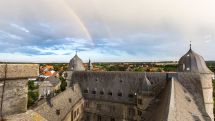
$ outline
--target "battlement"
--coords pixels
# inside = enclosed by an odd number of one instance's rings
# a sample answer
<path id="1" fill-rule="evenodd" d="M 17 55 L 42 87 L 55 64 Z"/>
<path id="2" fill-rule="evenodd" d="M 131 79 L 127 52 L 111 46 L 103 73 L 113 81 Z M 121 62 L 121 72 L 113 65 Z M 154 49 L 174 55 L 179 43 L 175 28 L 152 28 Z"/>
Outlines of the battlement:
<path id="1" fill-rule="evenodd" d="M 19 113 L 26 112 L 27 110 L 27 98 L 28 88 L 27 81 L 28 83 L 28 78 L 35 77 L 37 77 L 39 74 L 39 66 L 36 64 L 0 64 L 0 109 L 1 118 L 3 118 L 5 116 Z"/>
<path id="2" fill-rule="evenodd" d="M 26 78 L 37 77 L 39 75 L 38 64 L 7 64 L 7 67 L 6 66 L 6 64 L 0 64 L 0 80 L 4 80 L 5 76 L 5 70 L 6 72 L 6 80 L 15 79 Z M 6 67 L 8 69 L 5 69 Z"/>

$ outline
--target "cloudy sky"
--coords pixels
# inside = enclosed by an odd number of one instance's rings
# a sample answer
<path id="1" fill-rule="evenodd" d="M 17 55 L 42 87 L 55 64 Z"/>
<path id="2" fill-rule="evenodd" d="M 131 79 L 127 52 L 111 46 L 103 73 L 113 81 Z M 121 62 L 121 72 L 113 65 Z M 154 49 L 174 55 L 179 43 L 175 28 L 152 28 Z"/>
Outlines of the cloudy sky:
<path id="1" fill-rule="evenodd" d="M 172 60 L 178 60 L 189 48 L 189 41 L 192 41 L 192 46 L 193 50 L 202 55 L 207 60 L 215 60 L 215 1 L 213 0 L 0 0 L 0 61 L 14 61 L 37 62 L 68 62 L 75 54 L 76 49 L 80 57 L 86 62 L 90 58 L 93 62 L 104 61 L 149 61 Z"/>

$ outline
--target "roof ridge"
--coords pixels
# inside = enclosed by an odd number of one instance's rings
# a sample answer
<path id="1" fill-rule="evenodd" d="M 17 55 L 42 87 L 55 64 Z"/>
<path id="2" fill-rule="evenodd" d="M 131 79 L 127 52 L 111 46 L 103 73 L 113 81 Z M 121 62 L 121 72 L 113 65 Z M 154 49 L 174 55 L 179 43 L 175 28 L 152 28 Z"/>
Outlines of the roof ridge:
<path id="1" fill-rule="evenodd" d="M 171 82 L 170 86 L 171 90 L 170 88 L 170 93 L 169 98 L 170 96 L 169 101 L 169 106 L 168 109 L 169 107 L 167 119 L 168 121 L 172 121 L 172 119 L 175 119 L 175 109 L 176 111 L 175 106 L 175 79 L 173 76 L 170 81 L 171 81 L 170 84 Z"/>

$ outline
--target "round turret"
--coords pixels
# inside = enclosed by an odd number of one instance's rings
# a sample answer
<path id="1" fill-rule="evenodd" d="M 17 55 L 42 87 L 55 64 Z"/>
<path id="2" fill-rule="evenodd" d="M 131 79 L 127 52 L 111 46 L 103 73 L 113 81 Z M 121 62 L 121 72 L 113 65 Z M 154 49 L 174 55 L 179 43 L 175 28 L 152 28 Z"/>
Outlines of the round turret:
<path id="1" fill-rule="evenodd" d="M 83 61 L 79 58 L 77 54 L 76 54 L 70 61 L 68 70 L 71 71 L 84 71 L 85 69 L 83 65 Z"/>
<path id="2" fill-rule="evenodd" d="M 180 58 L 178 67 L 178 71 L 181 72 L 187 72 L 196 73 L 199 75 L 202 89 L 203 98 L 205 106 L 206 111 L 210 118 L 214 121 L 213 106 L 214 105 L 213 100 L 213 92 L 212 77 L 214 77 L 214 75 L 212 71 L 208 68 L 202 56 L 201 56 L 196 53 L 191 49 L 191 45 L 190 44 L 190 49 L 185 55 Z"/>
<path id="3" fill-rule="evenodd" d="M 185 55 L 180 58 L 178 67 L 178 71 L 181 72 L 186 72 L 201 73 L 209 73 L 211 74 L 212 72 L 212 70 L 211 72 L 209 68 L 208 70 L 208 68 L 203 58 L 203 57 L 196 53 L 191 49 L 191 46 L 190 49 Z"/>

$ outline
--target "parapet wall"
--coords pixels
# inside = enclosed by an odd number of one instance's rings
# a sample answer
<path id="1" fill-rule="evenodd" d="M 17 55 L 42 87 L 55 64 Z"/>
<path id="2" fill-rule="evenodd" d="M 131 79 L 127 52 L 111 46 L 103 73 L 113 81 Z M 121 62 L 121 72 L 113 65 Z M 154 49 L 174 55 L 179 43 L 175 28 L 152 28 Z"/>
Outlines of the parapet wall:
<path id="1" fill-rule="evenodd" d="M 37 64 L 7 64 L 7 68 L 6 78 L 9 79 L 14 79 L 18 78 L 18 79 L 22 78 L 26 78 L 35 77 L 39 75 L 39 65 Z M 5 77 L 5 66 L 6 64 L 0 64 L 0 80 L 3 80 Z"/>
<path id="2" fill-rule="evenodd" d="M 28 88 L 27 81 L 28 83 L 28 78 L 35 77 L 37 77 L 39 73 L 39 66 L 36 64 L 0 64 L 0 112 L 1 116 L 14 115 L 12 114 L 22 113 L 26 111 L 27 111 L 27 98 Z M 0 117 L 0 118 L 4 118 L 2 117 Z"/>

